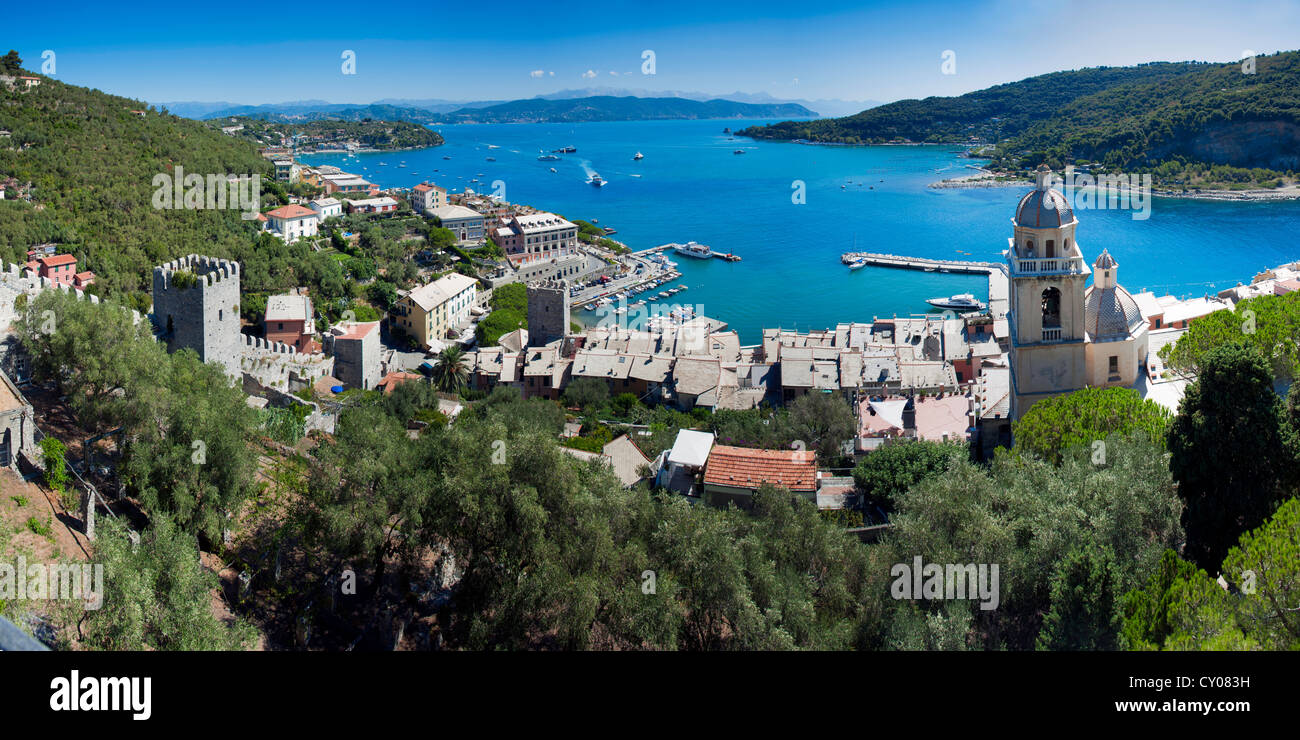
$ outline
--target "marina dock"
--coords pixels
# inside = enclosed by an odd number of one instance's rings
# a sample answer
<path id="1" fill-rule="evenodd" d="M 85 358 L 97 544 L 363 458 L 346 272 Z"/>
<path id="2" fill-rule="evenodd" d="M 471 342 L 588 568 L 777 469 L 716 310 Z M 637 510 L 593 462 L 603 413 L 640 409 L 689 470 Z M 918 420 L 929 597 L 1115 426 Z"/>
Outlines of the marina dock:
<path id="1" fill-rule="evenodd" d="M 874 266 L 918 270 L 930 272 L 961 273 L 987 273 L 993 270 L 1001 270 L 1001 265 L 997 263 L 955 260 L 945 260 L 863 252 L 850 252 L 842 255 L 841 260 L 844 265 L 862 259 L 869 265 Z"/>

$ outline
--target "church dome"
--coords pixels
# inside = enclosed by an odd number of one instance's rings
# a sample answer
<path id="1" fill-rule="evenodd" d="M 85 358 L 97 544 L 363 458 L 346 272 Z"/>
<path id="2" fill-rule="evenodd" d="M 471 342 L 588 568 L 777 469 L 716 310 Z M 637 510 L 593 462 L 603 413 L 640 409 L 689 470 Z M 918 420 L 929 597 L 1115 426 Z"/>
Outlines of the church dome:
<path id="1" fill-rule="evenodd" d="M 1049 188 L 1038 188 L 1026 194 L 1020 201 L 1016 211 L 1015 221 L 1017 226 L 1033 228 L 1058 228 L 1074 221 L 1074 214 L 1067 198 L 1057 190 Z"/>
<path id="2" fill-rule="evenodd" d="M 1125 339 L 1133 334 L 1145 321 L 1135 300 L 1123 287 L 1117 285 L 1109 288 L 1090 287 L 1085 300 L 1085 330 L 1093 340 Z"/>

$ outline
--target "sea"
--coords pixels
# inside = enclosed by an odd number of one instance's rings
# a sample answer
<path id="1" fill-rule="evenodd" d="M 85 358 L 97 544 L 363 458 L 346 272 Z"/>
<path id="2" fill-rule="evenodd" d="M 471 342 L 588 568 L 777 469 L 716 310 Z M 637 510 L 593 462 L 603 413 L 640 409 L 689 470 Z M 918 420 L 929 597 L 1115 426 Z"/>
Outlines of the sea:
<path id="1" fill-rule="evenodd" d="M 970 292 L 987 301 L 986 277 L 871 267 L 850 271 L 839 261 L 842 252 L 865 251 L 945 259 L 1002 261 L 1016 204 L 1026 188 L 930 188 L 935 181 L 974 173 L 979 161 L 964 157 L 961 146 L 838 146 L 758 141 L 725 133 L 768 121 L 727 119 L 546 124 L 471 124 L 434 126 L 447 143 L 428 149 L 362 154 L 315 154 L 300 158 L 311 165 L 336 165 L 388 188 L 431 182 L 454 192 L 467 188 L 617 230 L 613 237 L 635 250 L 693 240 L 742 257 L 739 263 L 674 256 L 688 290 L 671 299 L 727 323 L 746 345 L 759 343 L 764 327 L 815 331 L 842 323 L 929 312 L 925 299 Z M 1146 219 L 1135 219 L 1133 209 L 1077 210 L 1077 241 L 1090 264 L 1104 248 L 1117 260 L 1119 282 L 1133 293 L 1143 289 L 1197 298 L 1243 282 L 1264 269 L 1300 259 L 1300 202 L 1244 202 L 1154 198 Z M 566 147 L 577 148 L 557 161 L 538 161 L 539 154 Z M 601 189 L 587 183 L 594 172 L 609 182 Z"/>

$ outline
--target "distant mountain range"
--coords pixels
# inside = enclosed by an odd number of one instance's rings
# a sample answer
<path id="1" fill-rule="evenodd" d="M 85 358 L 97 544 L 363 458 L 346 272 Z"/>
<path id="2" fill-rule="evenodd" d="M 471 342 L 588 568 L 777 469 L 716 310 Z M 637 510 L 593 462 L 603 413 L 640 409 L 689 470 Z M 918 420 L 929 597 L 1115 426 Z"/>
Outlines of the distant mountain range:
<path id="1" fill-rule="evenodd" d="M 652 98 L 595 96 L 591 97 L 551 100 L 539 98 L 513 101 L 481 108 L 466 108 L 438 116 L 437 121 L 448 123 L 474 122 L 483 123 L 620 121 L 636 120 L 734 118 L 815 117 L 817 113 L 799 104 L 787 103 L 756 104 L 722 100 L 699 101 L 682 98 Z"/>
<path id="2" fill-rule="evenodd" d="M 461 101 L 437 98 L 386 98 L 367 104 L 343 104 L 320 100 L 308 100 L 256 105 L 245 105 L 228 102 L 180 101 L 156 104 L 177 115 L 198 119 L 245 116 L 271 121 L 314 120 L 324 118 L 359 120 L 378 117 L 420 123 L 451 118 L 462 120 L 469 118 L 467 111 L 509 104 L 521 104 L 527 101 L 554 101 L 599 98 L 682 99 L 717 105 L 718 101 L 770 106 L 790 104 L 803 107 L 803 112 L 773 113 L 773 117 L 813 117 L 819 114 L 835 116 L 866 109 L 881 104 L 875 100 L 849 101 L 835 99 L 803 100 L 778 99 L 766 93 L 734 93 L 722 95 L 680 91 L 652 91 L 641 89 L 592 87 L 565 90 L 516 101 L 499 100 Z M 741 113 L 743 117 L 768 117 L 763 111 Z M 574 120 L 616 120 L 603 118 Z M 675 116 L 666 117 L 698 117 L 694 115 Z"/>

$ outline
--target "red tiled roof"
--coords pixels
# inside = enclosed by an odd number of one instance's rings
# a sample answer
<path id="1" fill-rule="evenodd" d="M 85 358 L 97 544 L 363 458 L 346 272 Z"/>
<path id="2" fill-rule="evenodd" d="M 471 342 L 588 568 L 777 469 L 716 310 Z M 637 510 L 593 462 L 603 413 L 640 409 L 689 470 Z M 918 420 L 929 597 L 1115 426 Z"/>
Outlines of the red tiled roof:
<path id="1" fill-rule="evenodd" d="M 280 207 L 271 211 L 267 212 L 267 216 L 272 218 L 287 219 L 291 219 L 303 217 L 314 217 L 319 215 L 310 208 L 295 204 Z"/>
<path id="2" fill-rule="evenodd" d="M 39 257 L 36 259 L 47 266 L 55 266 L 67 264 L 75 264 L 76 259 L 73 255 L 67 254 L 62 254 L 51 256 Z"/>
<path id="3" fill-rule="evenodd" d="M 377 387 L 384 390 L 385 394 L 391 394 L 394 388 L 400 384 L 412 380 L 419 380 L 423 378 L 421 374 L 402 371 L 389 373 L 381 380 Z"/>
<path id="4" fill-rule="evenodd" d="M 811 452 L 753 449 L 714 444 L 705 467 L 705 483 L 743 488 L 757 488 L 764 482 L 794 491 L 816 491 L 817 470 L 815 458 Z"/>
<path id="5" fill-rule="evenodd" d="M 421 184 L 414 186 L 414 190 L 418 192 L 427 192 L 432 190 L 432 186 L 425 184 Z"/>

